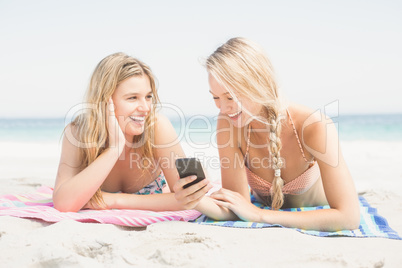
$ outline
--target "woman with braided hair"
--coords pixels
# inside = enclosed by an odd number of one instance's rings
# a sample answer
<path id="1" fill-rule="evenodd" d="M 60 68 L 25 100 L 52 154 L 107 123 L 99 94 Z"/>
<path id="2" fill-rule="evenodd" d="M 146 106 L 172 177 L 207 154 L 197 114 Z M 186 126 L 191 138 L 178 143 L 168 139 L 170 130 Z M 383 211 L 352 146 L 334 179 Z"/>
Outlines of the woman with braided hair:
<path id="1" fill-rule="evenodd" d="M 271 64 L 264 52 L 258 45 L 244 38 L 233 38 L 218 48 L 205 62 L 209 77 L 210 92 L 220 113 L 217 125 L 217 140 L 221 163 L 222 189 L 212 194 L 212 200 L 221 208 L 220 213 L 209 213 L 216 219 L 234 219 L 239 218 L 246 221 L 262 222 L 306 229 L 327 230 L 353 229 L 358 228 L 360 219 L 358 201 L 353 181 L 340 151 L 336 128 L 330 119 L 305 107 L 298 105 L 284 106 L 277 86 Z M 327 205 L 331 208 L 312 211 L 289 212 L 279 211 L 278 208 Z M 272 207 L 272 210 L 262 210 L 253 205 L 250 200 L 250 190 L 260 202 Z M 209 198 L 203 198 L 196 207 L 208 215 L 208 210 L 202 208 Z M 179 196 L 195 194 L 201 186 L 196 189 L 180 191 Z"/>

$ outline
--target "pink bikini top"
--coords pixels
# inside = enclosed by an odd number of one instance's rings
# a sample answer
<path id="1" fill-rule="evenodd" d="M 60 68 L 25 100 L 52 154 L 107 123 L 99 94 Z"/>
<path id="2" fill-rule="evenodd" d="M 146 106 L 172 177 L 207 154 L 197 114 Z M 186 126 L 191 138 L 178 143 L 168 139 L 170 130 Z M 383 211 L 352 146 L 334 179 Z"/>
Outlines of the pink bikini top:
<path id="1" fill-rule="evenodd" d="M 313 160 L 309 161 L 306 158 L 302 147 L 295 126 L 291 117 L 289 111 L 287 111 L 289 115 L 297 141 L 303 157 L 306 162 L 311 163 L 308 169 L 296 178 L 283 185 L 282 191 L 284 194 L 295 195 L 299 195 L 304 193 L 310 189 L 320 177 L 320 171 L 317 162 Z M 254 173 L 246 166 L 246 171 L 247 175 L 248 183 L 251 189 L 260 197 L 265 197 L 269 196 L 272 184 L 269 182 L 263 179 Z M 248 155 L 250 139 L 250 125 L 248 131 L 248 136 L 246 153 L 244 158 L 246 162 L 246 160 Z"/>

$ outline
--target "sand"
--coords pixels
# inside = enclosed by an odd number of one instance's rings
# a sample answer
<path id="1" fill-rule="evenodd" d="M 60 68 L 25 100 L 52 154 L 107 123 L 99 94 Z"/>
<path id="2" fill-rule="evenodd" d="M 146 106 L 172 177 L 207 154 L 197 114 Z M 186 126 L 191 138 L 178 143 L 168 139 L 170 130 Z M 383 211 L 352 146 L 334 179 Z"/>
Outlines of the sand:
<path id="1" fill-rule="evenodd" d="M 52 224 L 37 220 L 22 219 L 6 216 L 0 216 L 0 267 L 195 267 L 400 267 L 402 263 L 402 241 L 380 238 L 355 238 L 341 237 L 327 238 L 310 236 L 293 230 L 280 228 L 252 229 L 240 229 L 212 226 L 205 226 L 184 222 L 167 222 L 154 224 L 144 228 L 130 228 L 106 224 L 81 223 L 70 220 Z M 341 142 L 345 156 L 359 192 L 386 218 L 393 229 L 402 235 L 402 142 L 356 141 Z M 60 150 L 58 143 L 40 144 L 0 143 L 2 150 L 0 154 L 0 194 L 33 192 L 40 185 L 53 186 Z M 217 157 L 216 149 L 211 148 L 201 150 L 205 157 Z M 219 171 L 209 166 L 208 174 L 218 180 Z M 184 149 L 189 156 L 198 153 L 185 144 Z"/>

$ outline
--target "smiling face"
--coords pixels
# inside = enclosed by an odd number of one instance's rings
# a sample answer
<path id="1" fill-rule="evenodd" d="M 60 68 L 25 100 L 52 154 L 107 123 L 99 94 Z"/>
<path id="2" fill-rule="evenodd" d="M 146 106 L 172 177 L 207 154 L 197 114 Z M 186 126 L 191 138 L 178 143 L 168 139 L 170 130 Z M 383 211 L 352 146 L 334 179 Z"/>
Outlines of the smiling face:
<path id="1" fill-rule="evenodd" d="M 151 110 L 153 96 L 149 77 L 145 74 L 140 76 L 133 76 L 122 81 L 117 87 L 112 96 L 115 108 L 115 115 L 119 123 L 119 125 L 126 137 L 126 141 L 132 141 L 134 136 L 142 134 L 144 131 L 144 125 L 146 117 L 148 116 Z"/>
<path id="2" fill-rule="evenodd" d="M 229 117 L 232 124 L 236 127 L 240 128 L 251 122 L 253 117 L 259 114 L 262 108 L 262 105 L 256 104 L 245 98 L 240 99 L 236 96 L 232 96 L 230 92 L 222 85 L 216 80 L 214 76 L 209 73 L 208 78 L 210 88 L 210 92 L 213 96 L 213 98 L 218 109 L 220 109 L 220 113 Z"/>

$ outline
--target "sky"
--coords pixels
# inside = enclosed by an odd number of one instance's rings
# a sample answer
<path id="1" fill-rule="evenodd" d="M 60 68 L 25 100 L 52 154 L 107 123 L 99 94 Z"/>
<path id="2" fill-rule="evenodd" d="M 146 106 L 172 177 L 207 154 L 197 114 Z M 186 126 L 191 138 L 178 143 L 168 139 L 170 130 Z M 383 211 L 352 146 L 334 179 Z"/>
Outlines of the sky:
<path id="1" fill-rule="evenodd" d="M 272 1 L 268 0 L 192 1 L 101 1 L 22 1 L 0 0 L 0 118 L 64 117 L 82 101 L 91 75 L 97 63 L 107 55 L 121 51 L 140 59 L 151 67 L 158 80 L 158 93 L 168 115 L 175 106 L 185 115 L 215 115 L 219 112 L 210 96 L 206 70 L 201 63 L 218 47 L 232 37 L 242 36 L 257 42 L 264 48 L 274 67 L 280 88 L 289 101 L 308 106 L 315 110 L 332 105 L 341 114 L 373 114 L 402 113 L 402 1 L 343 1 Z"/>

